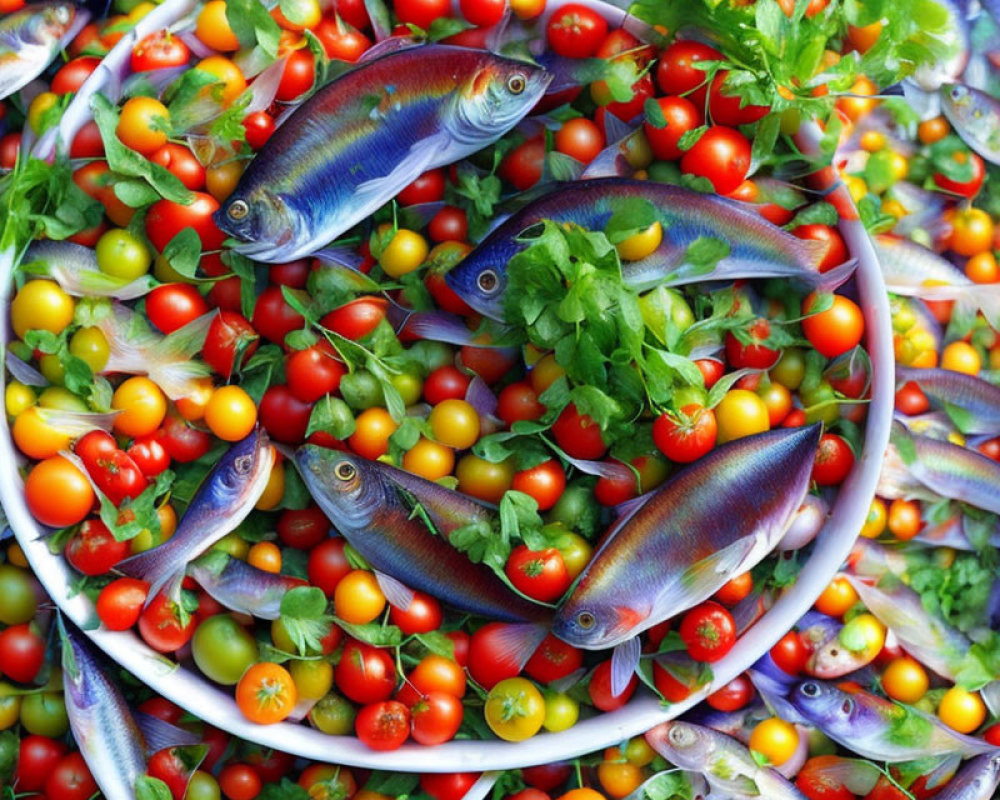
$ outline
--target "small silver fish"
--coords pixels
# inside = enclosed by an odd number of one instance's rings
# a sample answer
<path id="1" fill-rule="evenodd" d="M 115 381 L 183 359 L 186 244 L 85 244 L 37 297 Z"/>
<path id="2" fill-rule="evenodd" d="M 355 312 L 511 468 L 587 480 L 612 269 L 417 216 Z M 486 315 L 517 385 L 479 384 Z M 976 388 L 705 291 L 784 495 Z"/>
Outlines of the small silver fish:
<path id="1" fill-rule="evenodd" d="M 995 797 L 994 792 L 1000 784 L 1000 754 L 987 753 L 976 757 L 966 762 L 958 773 L 950 780 L 942 791 L 934 796 L 939 800 L 990 800 Z"/>
<path id="2" fill-rule="evenodd" d="M 145 295 L 159 284 L 151 275 L 144 275 L 134 280 L 118 278 L 100 271 L 94 249 L 66 241 L 43 240 L 34 243 L 29 246 L 22 260 L 22 268 L 36 262 L 44 265 L 46 274 L 58 283 L 68 294 L 79 297 L 86 296 L 112 297 L 119 300 L 131 300 Z"/>
<path id="3" fill-rule="evenodd" d="M 164 543 L 148 551 L 131 557 L 119 563 L 116 568 L 125 574 L 150 582 L 147 604 L 165 587 L 169 596 L 175 597 L 189 562 L 239 525 L 253 509 L 267 484 L 275 458 L 275 452 L 262 428 L 258 426 L 256 430 L 230 448 L 208 474 L 195 494 L 174 535 Z"/>
<path id="4" fill-rule="evenodd" d="M 984 92 L 963 84 L 948 84 L 941 87 L 941 103 L 944 114 L 962 139 L 984 159 L 994 164 L 1000 164 L 1000 102 Z"/>
<path id="5" fill-rule="evenodd" d="M 244 561 L 230 556 L 219 550 L 211 550 L 189 564 L 187 572 L 211 597 L 230 610 L 250 615 L 259 619 L 272 620 L 279 618 L 282 598 L 291 589 L 308 583 L 295 577 L 260 570 Z"/>
<path id="6" fill-rule="evenodd" d="M 89 14 L 71 2 L 56 1 L 27 5 L 19 10 L 0 17 L 0 101 L 16 92 L 39 76 L 54 59 L 65 42 L 69 41 L 87 22 Z"/>

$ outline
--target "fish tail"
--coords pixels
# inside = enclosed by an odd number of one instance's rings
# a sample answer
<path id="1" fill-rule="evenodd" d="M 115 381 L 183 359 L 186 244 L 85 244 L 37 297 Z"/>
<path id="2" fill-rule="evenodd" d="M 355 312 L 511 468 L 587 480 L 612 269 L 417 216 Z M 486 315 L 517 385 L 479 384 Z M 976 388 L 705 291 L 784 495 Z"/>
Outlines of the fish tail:
<path id="1" fill-rule="evenodd" d="M 980 312 L 993 329 L 1000 328 L 1000 287 L 977 285 L 973 287 L 969 287 L 969 291 L 960 299 L 956 303 L 956 308 L 968 305 L 973 307 L 975 311 Z"/>
<path id="2" fill-rule="evenodd" d="M 160 546 L 143 553 L 132 556 L 116 565 L 116 569 L 127 576 L 150 583 L 145 606 L 149 604 L 161 590 L 167 588 L 168 594 L 176 600 L 184 574 L 183 564 L 181 569 L 177 569 L 173 555 Z"/>
<path id="3" fill-rule="evenodd" d="M 523 668 L 548 633 L 548 626 L 540 623 L 511 623 L 503 625 L 496 635 L 501 646 L 500 652 L 509 653 L 516 662 L 519 670 Z"/>

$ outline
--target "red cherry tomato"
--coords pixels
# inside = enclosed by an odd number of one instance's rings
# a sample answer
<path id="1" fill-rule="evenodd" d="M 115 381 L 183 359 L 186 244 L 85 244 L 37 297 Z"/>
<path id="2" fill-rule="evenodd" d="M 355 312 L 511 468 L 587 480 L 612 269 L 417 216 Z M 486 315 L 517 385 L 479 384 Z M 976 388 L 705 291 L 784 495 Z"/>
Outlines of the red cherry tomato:
<path id="1" fill-rule="evenodd" d="M 152 648 L 162 653 L 174 652 L 186 644 L 193 636 L 197 621 L 193 616 L 185 623 L 181 621 L 174 603 L 163 594 L 158 594 L 140 614 L 138 628 L 143 640 Z"/>
<path id="2" fill-rule="evenodd" d="M 726 608 L 712 601 L 707 601 L 692 609 L 685 614 L 679 627 L 679 633 L 686 646 L 691 657 L 698 661 L 713 663 L 726 655 L 736 642 L 736 627 L 732 616 Z"/>
<path id="3" fill-rule="evenodd" d="M 507 645 L 505 634 L 507 626 L 503 623 L 488 623 L 472 634 L 469 646 L 468 668 L 470 674 L 475 681 L 488 690 L 502 680 L 517 676 L 521 667 Z"/>
<path id="4" fill-rule="evenodd" d="M 10 626 L 0 632 L 0 673 L 15 681 L 22 683 L 29 683 L 33 682 L 45 663 L 45 643 L 32 624 L 23 623 Z"/>
<path id="5" fill-rule="evenodd" d="M 185 187 L 193 191 L 198 191 L 205 187 L 206 171 L 188 147 L 173 143 L 167 143 L 158 149 L 150 156 L 150 160 L 164 167 L 183 183 Z"/>
<path id="6" fill-rule="evenodd" d="M 583 459 L 600 459 L 608 450 L 600 426 L 588 415 L 579 413 L 575 405 L 570 403 L 561 413 L 552 427 L 552 432 L 558 445 L 572 457 Z"/>
<path id="7" fill-rule="evenodd" d="M 499 176 L 519 191 L 524 191 L 537 184 L 541 178 L 544 164 L 545 152 L 545 143 L 544 138 L 537 137 L 527 140 L 519 145 L 505 155 L 498 170 Z"/>
<path id="8" fill-rule="evenodd" d="M 78 91 L 83 82 L 89 77 L 100 64 L 101 58 L 89 56 L 81 56 L 73 59 L 62 66 L 52 78 L 50 89 L 54 94 L 61 95 Z"/>
<path id="9" fill-rule="evenodd" d="M 736 711 L 748 705 L 755 695 L 755 689 L 748 676 L 744 672 L 706 698 L 707 704 L 717 710 L 727 712 Z"/>
<path id="10" fill-rule="evenodd" d="M 325 315 L 321 320 L 321 325 L 346 338 L 357 341 L 371 333 L 385 317 L 388 302 L 385 298 L 371 297 L 362 297 L 343 305 Z"/>
<path id="11" fill-rule="evenodd" d="M 389 652 L 354 640 L 348 640 L 344 647 L 340 660 L 335 669 L 335 679 L 338 689 L 347 697 L 357 703 L 364 704 L 379 703 L 388 699 L 396 687 L 396 665 Z"/>
<path id="12" fill-rule="evenodd" d="M 436 19 L 449 16 L 451 7 L 450 0 L 393 0 L 393 8 L 397 18 L 403 25 L 412 24 L 426 31 Z"/>
<path id="13" fill-rule="evenodd" d="M 110 630 L 128 630 L 137 623 L 148 594 L 149 586 L 145 581 L 122 577 L 113 581 L 102 589 L 97 599 L 96 608 L 101 623 Z"/>
<path id="14" fill-rule="evenodd" d="M 507 562 L 505 571 L 512 584 L 525 595 L 542 602 L 549 602 L 558 599 L 568 588 L 572 580 L 558 550 L 552 547 L 536 552 L 523 545 L 519 545 L 512 550 Z"/>
<path id="15" fill-rule="evenodd" d="M 414 181 L 402 189 L 397 196 L 398 202 L 405 206 L 427 203 L 437 202 L 443 199 L 445 190 L 446 182 L 444 170 L 439 168 L 425 172 Z"/>
<path id="16" fill-rule="evenodd" d="M 190 50 L 183 40 L 165 31 L 156 31 L 143 38 L 133 47 L 130 64 L 132 72 L 141 72 L 166 68 L 186 66 L 190 59 Z"/>
<path id="17" fill-rule="evenodd" d="M 265 111 L 257 111 L 248 115 L 243 120 L 246 142 L 255 151 L 260 150 L 267 142 L 276 129 L 275 121 L 273 117 Z"/>
<path id="18" fill-rule="evenodd" d="M 637 675 L 632 675 L 624 691 L 617 695 L 612 694 L 611 685 L 611 663 L 610 659 L 599 664 L 592 675 L 588 687 L 588 694 L 594 706 L 602 711 L 608 712 L 616 710 L 624 706 L 632 696 L 638 683 Z"/>
<path id="19" fill-rule="evenodd" d="M 683 135 L 703 124 L 702 112 L 686 97 L 662 97 L 655 100 L 665 121 L 665 126 L 658 127 L 648 120 L 644 124 L 644 132 L 656 158 L 663 160 L 674 160 L 681 157 L 683 152 L 677 144 Z"/>
<path id="20" fill-rule="evenodd" d="M 158 285 L 146 296 L 146 313 L 152 323 L 163 333 L 171 333 L 208 312 L 208 305 L 195 286 L 184 283 Z"/>
<path id="21" fill-rule="evenodd" d="M 681 170 L 686 173 L 707 178 L 719 194 L 727 194 L 737 188 L 745 179 L 750 166 L 751 156 L 751 144 L 739 131 L 720 125 L 712 125 L 684 155 L 681 160 Z"/>
<path id="22" fill-rule="evenodd" d="M 711 82 L 709 98 L 709 113 L 714 123 L 734 127 L 744 124 L 750 124 L 759 120 L 769 113 L 771 107 L 760 105 L 742 105 L 742 98 L 737 94 L 731 94 L 723 84 L 729 74 L 729 70 L 719 70 Z"/>
<path id="23" fill-rule="evenodd" d="M 810 654 L 808 649 L 797 632 L 789 630 L 770 651 L 771 658 L 778 667 L 790 675 L 799 675 L 805 668 Z"/>
<path id="24" fill-rule="evenodd" d="M 812 478 L 819 486 L 831 486 L 838 485 L 844 481 L 854 465 L 855 459 L 853 452 L 845 440 L 836 434 L 823 434 L 819 444 L 813 469 Z"/>
<path id="25" fill-rule="evenodd" d="M 583 652 L 549 634 L 538 647 L 526 664 L 524 670 L 527 675 L 538 682 L 549 683 L 565 678 L 580 668 L 583 663 Z"/>
<path id="26" fill-rule="evenodd" d="M 315 58 L 309 48 L 302 48 L 291 51 L 286 57 L 286 63 L 276 95 L 276 99 L 281 102 L 291 102 L 312 88 L 315 78 Z"/>
<path id="27" fill-rule="evenodd" d="M 342 376 L 346 373 L 346 369 L 331 345 L 324 340 L 311 347 L 291 353 L 286 362 L 286 377 L 289 389 L 298 400 L 307 403 L 313 403 L 325 395 L 335 392 L 339 386 Z"/>
<path id="28" fill-rule="evenodd" d="M 67 560 L 74 568 L 83 574 L 91 576 L 105 574 L 130 554 L 130 542 L 116 540 L 109 529 L 98 519 L 85 520 L 77 532 L 73 534 L 66 546 L 65 553 Z"/>
<path id="29" fill-rule="evenodd" d="M 195 191 L 192 204 L 184 205 L 163 199 L 153 204 L 147 212 L 145 223 L 146 233 L 156 250 L 161 253 L 172 238 L 184 228 L 193 228 L 201 240 L 203 251 L 220 250 L 225 237 L 211 217 L 219 208 L 219 202 L 211 195 Z"/>
<path id="30" fill-rule="evenodd" d="M 294 395 L 286 384 L 278 384 L 270 387 L 264 394 L 259 407 L 259 420 L 270 436 L 280 442 L 291 444 L 298 444 L 304 440 L 313 404 L 303 402 Z"/>
<path id="31" fill-rule="evenodd" d="M 390 700 L 368 705 L 362 708 L 355 719 L 355 728 L 358 739 L 371 749 L 385 751 L 398 749 L 409 738 L 411 720 L 410 711 L 405 705 L 397 701 Z"/>
<path id="32" fill-rule="evenodd" d="M 680 416 L 675 417 L 666 413 L 660 415 L 653 424 L 653 439 L 658 449 L 670 460 L 680 463 L 689 463 L 698 459 L 710 451 L 715 445 L 717 433 L 717 425 L 714 412 L 697 404 L 688 404 L 681 408 Z"/>
<path id="33" fill-rule="evenodd" d="M 691 40 L 677 40 L 664 50 L 657 65 L 656 74 L 657 82 L 661 90 L 667 95 L 685 95 L 699 108 L 703 108 L 707 91 L 708 72 L 695 66 L 699 62 L 724 60 L 724 56 L 717 50 L 706 44 Z"/>
<path id="34" fill-rule="evenodd" d="M 607 35 L 608 27 L 606 20 L 598 13 L 589 7 L 578 3 L 569 3 L 557 8 L 549 19 L 547 27 L 548 44 L 557 55 L 573 58 L 587 58 L 594 55 Z"/>
<path id="35" fill-rule="evenodd" d="M 241 364 L 245 364 L 257 349 L 259 337 L 257 330 L 241 314 L 231 311 L 220 311 L 209 327 L 202 352 L 202 359 L 219 374 L 227 379 L 233 372 L 237 349 L 242 353 Z"/>

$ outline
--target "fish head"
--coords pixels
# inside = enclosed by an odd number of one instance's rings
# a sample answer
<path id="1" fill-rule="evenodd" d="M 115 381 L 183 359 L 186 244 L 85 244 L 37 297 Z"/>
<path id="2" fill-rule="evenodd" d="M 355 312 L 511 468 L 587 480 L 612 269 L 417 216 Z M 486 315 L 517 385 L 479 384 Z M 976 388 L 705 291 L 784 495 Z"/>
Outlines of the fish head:
<path id="1" fill-rule="evenodd" d="M 552 74 L 535 64 L 494 56 L 485 57 L 460 88 L 455 98 L 454 113 L 446 117 L 443 125 L 455 140 L 467 145 L 484 147 L 494 142 L 526 116 L 541 98 L 553 78 Z"/>
<path id="2" fill-rule="evenodd" d="M 212 217 L 221 230 L 234 239 L 243 240 L 232 248 L 246 257 L 266 256 L 268 260 L 281 260 L 283 253 L 297 246 L 307 226 L 300 213 L 284 200 L 284 196 L 272 192 L 260 184 L 245 184 L 241 182 L 219 210 Z"/>
<path id="3" fill-rule="evenodd" d="M 41 43 L 55 42 L 59 39 L 70 29 L 77 12 L 75 4 L 67 2 L 52 2 L 44 5 L 29 24 L 31 37 Z"/>
<path id="4" fill-rule="evenodd" d="M 234 444 L 221 458 L 209 477 L 211 494 L 205 498 L 209 502 L 214 510 L 226 511 L 238 505 L 243 497 L 257 490 L 268 480 L 275 457 L 275 453 L 262 426 L 258 425 L 248 436 Z"/>
<path id="5" fill-rule="evenodd" d="M 703 772 L 715 749 L 715 740 L 710 730 L 698 725 L 679 720 L 675 720 L 660 724 L 645 734 L 647 741 L 653 749 L 679 768 Z"/>
<path id="6" fill-rule="evenodd" d="M 971 108 L 974 100 L 973 94 L 969 87 L 963 84 L 948 84 L 941 87 L 943 100 L 956 111 L 963 112 Z"/>
<path id="7" fill-rule="evenodd" d="M 585 649 L 603 649 L 612 647 L 629 639 L 648 626 L 643 624 L 648 618 L 648 613 L 612 600 L 599 601 L 592 592 L 587 592 L 585 578 L 557 612 L 552 624 L 552 634 L 571 645 Z"/>
<path id="8" fill-rule="evenodd" d="M 832 685 L 817 681 L 803 681 L 796 685 L 788 695 L 789 702 L 806 719 L 818 727 L 825 730 L 832 726 L 842 727 L 850 722 L 855 711 L 856 701 L 850 694 Z"/>
<path id="9" fill-rule="evenodd" d="M 507 285 L 506 264 L 510 257 L 502 245 L 501 237 L 489 236 L 445 275 L 445 282 L 458 296 L 477 312 L 491 319 L 502 321 L 504 317 L 503 308 Z"/>
<path id="10" fill-rule="evenodd" d="M 306 445 L 295 451 L 295 460 L 299 471 L 310 494 L 338 529 L 362 529 L 368 526 L 380 499 L 385 496 L 386 483 L 378 473 L 377 465 L 353 454 L 312 445 Z"/>

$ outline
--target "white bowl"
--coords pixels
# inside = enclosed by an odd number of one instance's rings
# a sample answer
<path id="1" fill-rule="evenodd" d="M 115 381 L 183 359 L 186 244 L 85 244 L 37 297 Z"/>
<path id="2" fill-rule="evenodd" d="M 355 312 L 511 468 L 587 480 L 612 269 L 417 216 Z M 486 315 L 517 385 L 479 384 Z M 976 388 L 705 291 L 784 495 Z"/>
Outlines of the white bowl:
<path id="1" fill-rule="evenodd" d="M 211 724 L 247 740 L 315 760 L 361 767 L 418 772 L 436 772 L 501 770 L 560 761 L 620 743 L 684 712 L 748 668 L 799 620 L 840 568 L 865 520 L 874 494 L 882 457 L 887 445 L 893 405 L 894 371 L 890 310 L 878 263 L 870 241 L 859 221 L 843 221 L 840 226 L 852 255 L 858 259 L 857 284 L 865 317 L 867 346 L 872 362 L 871 397 L 862 452 L 838 495 L 831 514 L 797 580 L 753 628 L 742 636 L 727 656 L 713 666 L 714 679 L 682 702 L 665 706 L 644 688 L 623 708 L 588 719 L 561 733 L 543 733 L 519 744 L 500 741 L 452 741 L 431 749 L 411 742 L 390 753 L 373 752 L 353 736 L 331 736 L 301 724 L 281 723 L 262 727 L 244 719 L 231 694 L 153 651 L 133 631 L 115 632 L 97 628 L 93 606 L 83 594 L 70 598 L 68 588 L 76 576 L 61 554 L 51 554 L 43 538 L 47 532 L 27 511 L 18 464 L 24 460 L 13 445 L 5 416 L 0 429 L 0 501 L 34 571 L 56 603 L 107 654 L 164 697 Z M 169 0 L 157 10 L 156 28 L 171 22 L 189 11 L 194 0 Z M 600 11 L 616 26 L 627 17 L 620 9 L 592 0 L 586 4 Z M 806 125 L 798 145 L 805 150 L 818 144 L 818 128 Z M 126 36 L 107 58 L 118 60 L 134 40 Z M 11 288 L 9 284 L 0 288 L 0 305 L 8 314 Z M 0 274 L 9 275 L 13 253 L 0 254 Z M 0 323 L 4 348 L 10 339 L 9 318 Z M 94 74 L 93 81 L 107 81 L 110 70 Z M 489 777 L 476 787 L 486 793 Z M 90 97 L 88 85 L 79 94 Z M 146 26 L 142 34 L 156 29 Z"/>

